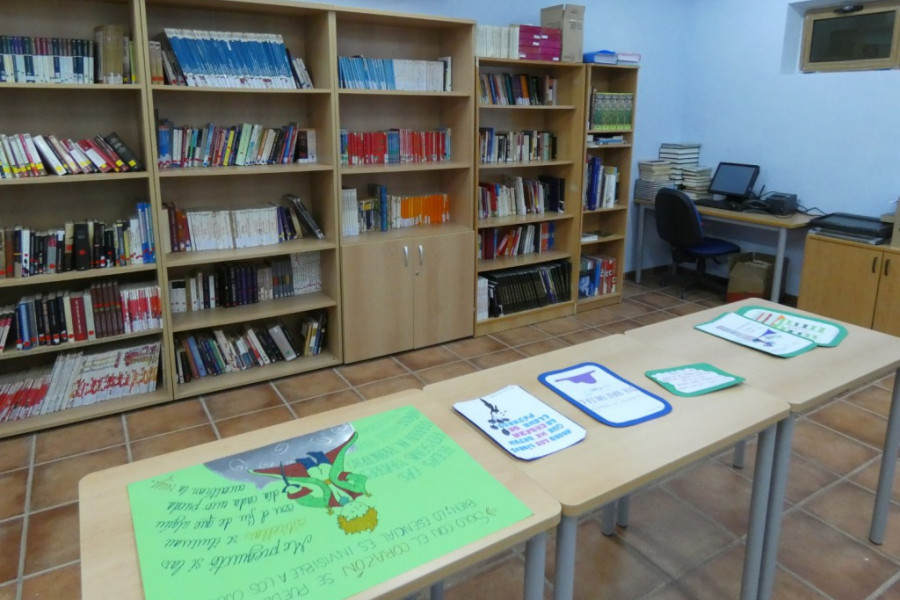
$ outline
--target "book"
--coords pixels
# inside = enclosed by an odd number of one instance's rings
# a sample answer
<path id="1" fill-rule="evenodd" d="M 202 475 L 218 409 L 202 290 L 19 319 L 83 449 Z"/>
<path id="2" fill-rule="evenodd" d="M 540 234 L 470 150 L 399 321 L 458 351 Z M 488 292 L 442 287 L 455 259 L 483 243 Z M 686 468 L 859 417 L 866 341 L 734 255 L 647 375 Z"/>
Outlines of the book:
<path id="1" fill-rule="evenodd" d="M 319 239 L 325 239 L 325 235 L 310 212 L 298 196 L 291 194 L 286 194 L 284 197 L 289 203 L 296 213 L 301 224 L 306 233 L 313 235 Z"/>

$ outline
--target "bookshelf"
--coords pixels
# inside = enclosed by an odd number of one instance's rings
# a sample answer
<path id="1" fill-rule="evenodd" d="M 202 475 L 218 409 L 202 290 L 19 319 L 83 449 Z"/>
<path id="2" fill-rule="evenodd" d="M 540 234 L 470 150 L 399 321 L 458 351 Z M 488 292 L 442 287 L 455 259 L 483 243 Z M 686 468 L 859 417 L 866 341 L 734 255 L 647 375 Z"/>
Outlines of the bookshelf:
<path id="1" fill-rule="evenodd" d="M 479 99 L 476 128 L 479 133 L 479 154 L 476 158 L 476 259 L 475 263 L 476 287 L 479 279 L 492 277 L 520 267 L 540 268 L 558 261 L 567 261 L 577 266 L 579 213 L 581 201 L 583 172 L 584 68 L 583 64 L 479 58 L 476 95 Z M 485 209 L 482 195 L 485 186 L 515 186 L 516 177 L 526 184 L 547 177 L 563 180 L 564 209 L 558 212 L 545 204 L 543 212 L 520 207 L 512 215 Z M 570 314 L 574 312 L 574 301 L 571 296 L 557 302 L 498 316 L 475 318 L 474 335 L 483 335 Z M 533 232 L 552 230 L 554 240 L 552 247 L 533 252 L 500 255 L 496 250 L 509 230 L 527 232 L 530 225 Z M 497 90 L 513 90 L 515 95 L 523 95 L 522 88 L 528 89 L 531 82 L 529 98 L 537 94 L 542 104 L 498 103 Z M 492 134 L 494 139 L 505 137 L 500 148 L 485 155 L 485 137 Z M 547 133 L 555 138 L 550 144 L 550 152 L 544 152 Z M 574 295 L 574 276 L 578 273 L 570 273 L 568 285 Z M 524 140 L 534 152 L 520 152 Z M 549 84 L 555 90 L 545 98 L 544 91 Z M 516 152 L 501 152 L 512 145 Z M 489 95 L 493 84 L 494 96 Z"/>
<path id="2" fill-rule="evenodd" d="M 279 34 L 292 57 L 301 57 L 312 74 L 314 89 L 192 87 L 157 84 L 148 86 L 151 115 L 148 126 L 154 133 L 160 119 L 168 119 L 177 127 L 235 127 L 247 123 L 275 129 L 290 124 L 315 131 L 317 161 L 303 163 L 167 168 L 154 162 L 163 263 L 162 279 L 167 291 L 171 282 L 189 281 L 193 277 L 236 278 L 235 273 L 250 273 L 233 285 L 239 288 L 249 288 L 266 278 L 253 274 L 300 256 L 317 256 L 322 289 L 316 292 L 231 305 L 174 313 L 166 301 L 166 333 L 168 369 L 173 373 L 172 397 L 179 399 L 339 364 L 342 358 L 337 217 L 335 203 L 336 184 L 334 123 L 333 20 L 330 12 L 300 3 L 225 2 L 145 0 L 145 40 L 160 40 L 167 28 Z M 283 199 L 287 193 L 300 197 L 324 233 L 324 240 L 305 233 L 302 238 L 269 244 L 194 251 L 173 251 L 169 215 L 172 205 L 187 213 L 235 211 L 274 205 L 288 206 Z M 262 330 L 274 323 L 280 324 L 298 347 L 302 341 L 303 318 L 324 313 L 327 325 L 322 353 L 188 380 L 177 376 L 187 368 L 182 350 L 189 339 L 199 340 L 219 332 L 231 340 L 245 334 L 246 327 Z"/>
<path id="3" fill-rule="evenodd" d="M 612 205 L 603 206 L 602 196 L 596 207 L 583 206 L 580 215 L 580 266 L 585 268 L 587 260 L 593 260 L 595 268 L 602 264 L 598 257 L 611 257 L 615 262 L 611 270 L 616 283 L 614 292 L 600 285 L 591 285 L 590 296 L 584 297 L 580 292 L 575 310 L 584 310 L 621 302 L 622 294 L 631 175 L 635 104 L 637 92 L 638 67 L 632 66 L 586 64 L 584 96 L 585 100 L 585 148 L 586 180 L 592 171 L 589 167 L 592 158 L 606 169 L 614 169 L 617 182 Z M 631 101 L 624 118 L 612 119 L 612 123 L 603 123 L 599 114 L 592 116 L 592 102 L 596 94 L 630 95 Z M 590 184 L 586 183 L 586 195 L 592 189 Z"/>
<path id="4" fill-rule="evenodd" d="M 365 231 L 357 235 L 342 235 L 341 243 L 342 300 L 345 362 L 353 362 L 472 335 L 473 220 L 471 194 L 473 186 L 474 110 L 473 93 L 474 71 L 473 43 L 474 21 L 421 17 L 385 12 L 336 9 L 335 15 L 337 57 L 364 55 L 369 58 L 402 61 L 431 61 L 450 56 L 450 89 L 412 90 L 337 88 L 338 126 L 341 131 L 363 134 L 398 128 L 422 132 L 449 130 L 449 155 L 440 160 L 376 164 L 349 164 L 338 166 L 339 188 L 353 192 L 357 201 L 374 197 L 370 185 L 383 185 L 387 194 L 405 197 L 446 193 L 445 217 L 411 226 Z"/>
<path id="5" fill-rule="evenodd" d="M 0 196 L 4 197 L 0 215 L 5 230 L 17 225 L 35 232 L 63 230 L 66 223 L 89 219 L 111 223 L 137 215 L 137 201 L 156 203 L 152 172 L 147 167 L 151 141 L 145 125 L 148 115 L 143 72 L 138 64 L 134 74 L 135 84 L 53 83 L 0 82 L 0 134 L 27 134 L 79 140 L 115 131 L 137 155 L 145 169 L 120 173 L 70 174 L 0 180 Z M 16 0 L 5 4 L 0 34 L 50 38 L 93 40 L 96 25 L 119 25 L 133 37 L 141 35 L 142 29 L 137 1 L 80 1 L 66 10 L 66 19 L 59 19 L 59 3 L 51 1 Z M 0 306 L 15 305 L 23 298 L 78 293 L 99 283 L 114 282 L 121 286 L 136 284 L 157 285 L 162 277 L 158 263 L 74 270 L 0 279 Z M 88 355 L 140 345 L 164 342 L 163 330 L 157 327 L 137 334 L 108 336 L 17 350 L 15 339 L 8 339 L 6 348 L 0 355 L 0 372 L 9 375 L 25 373 L 32 369 L 48 369 L 59 361 L 81 354 Z M 164 367 L 157 370 L 156 390 L 30 417 L 23 420 L 0 423 L 0 438 L 154 404 L 169 398 L 170 374 Z M 135 58 L 142 58 L 138 47 Z"/>

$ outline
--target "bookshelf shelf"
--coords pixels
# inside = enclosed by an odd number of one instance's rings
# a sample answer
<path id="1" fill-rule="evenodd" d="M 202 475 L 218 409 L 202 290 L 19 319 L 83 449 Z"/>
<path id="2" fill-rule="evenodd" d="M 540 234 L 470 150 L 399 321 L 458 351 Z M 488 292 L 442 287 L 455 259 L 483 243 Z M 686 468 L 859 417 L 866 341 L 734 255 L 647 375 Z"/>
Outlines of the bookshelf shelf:
<path id="1" fill-rule="evenodd" d="M 476 322 L 476 329 L 479 335 L 487 335 L 529 325 L 533 323 L 571 315 L 574 309 L 573 301 L 568 301 L 549 305 L 536 309 L 532 309 Z"/>
<path id="2" fill-rule="evenodd" d="M 557 221 L 574 219 L 573 215 L 564 213 L 545 213 L 541 214 L 516 215 L 503 217 L 491 217 L 477 220 L 477 229 L 484 229 L 531 224 L 549 221 Z"/>
<path id="3" fill-rule="evenodd" d="M 211 87 L 179 86 L 156 84 L 150 86 L 150 90 L 155 94 L 172 92 L 173 93 L 223 94 L 279 95 L 330 95 L 333 90 L 319 88 L 301 89 L 259 88 L 233 88 Z"/>
<path id="4" fill-rule="evenodd" d="M 82 174 L 73 174 L 61 176 L 52 175 L 15 179 L 4 179 L 0 180 L 0 187 L 7 186 L 37 186 L 61 184 L 68 185 L 82 183 L 102 182 L 107 183 L 125 180 L 148 180 L 152 177 L 147 171 L 138 171 L 136 172 L 112 173 Z"/>
<path id="5" fill-rule="evenodd" d="M 613 235 L 603 236 L 598 239 L 590 240 L 581 240 L 581 244 L 582 248 L 589 245 L 595 245 L 613 242 L 616 241 L 621 241 L 625 239 L 625 234 L 615 234 Z"/>
<path id="6" fill-rule="evenodd" d="M 343 175 L 348 176 L 364 174 L 369 175 L 373 175 L 393 173 L 422 172 L 452 170 L 464 170 L 471 169 L 471 164 L 460 161 L 445 161 L 443 162 L 411 163 L 403 164 L 377 165 L 368 165 L 346 166 L 341 167 Z"/>
<path id="7" fill-rule="evenodd" d="M 491 111 L 495 110 L 506 111 L 564 111 L 572 111 L 579 107 L 573 105 L 537 105 L 533 106 L 517 105 L 506 105 L 484 104 L 480 104 L 479 109 Z"/>
<path id="8" fill-rule="evenodd" d="M 176 333 L 186 331 L 274 318 L 295 313 L 334 307 L 337 303 L 334 298 L 322 293 L 310 293 L 302 295 L 276 299 L 243 306 L 217 308 L 204 310 L 173 314 L 171 330 Z"/>
<path id="9" fill-rule="evenodd" d="M 25 350 L 7 349 L 0 353 L 0 361 L 24 359 L 45 354 L 56 354 L 69 351 L 80 351 L 81 349 L 101 345 L 107 345 L 111 343 L 145 337 L 154 337 L 159 336 L 162 332 L 161 328 L 155 330 L 141 331 L 128 334 L 111 336 L 90 340 L 47 346 L 39 346 L 29 350 Z"/>
<path id="10" fill-rule="evenodd" d="M 185 267 L 233 261 L 247 260 L 287 254 L 318 251 L 332 251 L 336 249 L 336 243 L 327 240 L 309 239 L 299 239 L 272 245 L 260 246 L 251 248 L 170 253 L 166 253 L 166 263 L 169 268 Z"/>
<path id="11" fill-rule="evenodd" d="M 571 166 L 574 161 L 566 160 L 549 160 L 545 161 L 517 162 L 493 163 L 479 163 L 479 169 L 483 171 L 511 169 L 543 168 L 557 166 Z"/>
<path id="12" fill-rule="evenodd" d="M 467 101 L 470 97 L 470 93 L 466 91 L 455 92 L 453 91 L 422 91 L 400 90 L 359 89 L 358 89 L 343 88 L 338 90 L 339 96 L 395 96 L 400 98 L 407 97 L 425 97 L 448 98 L 455 98 Z"/>
<path id="13" fill-rule="evenodd" d="M 0 288 L 22 288 L 62 284 L 66 282 L 94 279 L 101 277 L 115 277 L 137 273 L 147 273 L 155 276 L 157 266 L 153 264 L 142 264 L 119 267 L 113 267 L 106 269 L 91 269 L 83 271 L 70 271 L 62 273 L 28 276 L 30 277 L 0 279 Z"/>
<path id="14" fill-rule="evenodd" d="M 13 90 L 18 89 L 31 91 L 40 90 L 46 90 L 70 93 L 79 91 L 92 92 L 128 92 L 139 94 L 143 91 L 141 85 L 134 85 L 102 84 L 98 83 L 94 84 L 36 83 L 0 82 L 0 90 Z"/>
<path id="15" fill-rule="evenodd" d="M 168 179 L 198 177 L 262 176 L 279 174 L 325 172 L 334 169 L 331 165 L 320 163 L 311 163 L 307 164 L 267 165 L 208 167 L 172 168 L 159 170 L 159 178 Z"/>
<path id="16" fill-rule="evenodd" d="M 546 251 L 546 252 L 512 256 L 506 256 L 488 260 L 478 260 L 477 267 L 477 272 L 482 273 L 495 271 L 504 269 L 545 263 L 557 260 L 568 259 L 572 258 L 572 254 L 568 252 L 556 251 Z"/>

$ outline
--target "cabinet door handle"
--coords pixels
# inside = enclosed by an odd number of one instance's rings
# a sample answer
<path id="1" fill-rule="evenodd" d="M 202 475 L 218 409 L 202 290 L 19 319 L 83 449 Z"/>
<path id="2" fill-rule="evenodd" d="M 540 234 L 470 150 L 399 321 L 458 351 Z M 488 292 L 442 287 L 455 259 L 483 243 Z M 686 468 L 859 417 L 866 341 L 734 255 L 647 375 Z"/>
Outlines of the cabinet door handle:
<path id="1" fill-rule="evenodd" d="M 409 253 L 408 246 L 404 246 L 403 248 L 404 258 L 404 266 L 408 268 L 409 264 Z"/>
<path id="2" fill-rule="evenodd" d="M 891 259 L 887 258 L 884 263 L 883 276 L 888 276 L 889 270 L 890 260 Z"/>
<path id="3" fill-rule="evenodd" d="M 877 268 L 878 256 L 874 257 L 873 256 L 873 260 L 871 270 L 872 274 L 877 273 Z"/>
<path id="4" fill-rule="evenodd" d="M 422 244 L 418 245 L 419 261 L 419 266 L 422 266 L 424 257 L 424 250 Z"/>

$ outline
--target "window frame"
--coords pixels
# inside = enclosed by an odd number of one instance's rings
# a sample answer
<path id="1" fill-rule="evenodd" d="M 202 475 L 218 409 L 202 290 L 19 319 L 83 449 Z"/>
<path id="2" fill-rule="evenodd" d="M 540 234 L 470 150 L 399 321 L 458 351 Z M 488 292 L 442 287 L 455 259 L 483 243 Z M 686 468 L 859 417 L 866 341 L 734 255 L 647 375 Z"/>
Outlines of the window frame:
<path id="1" fill-rule="evenodd" d="M 885 2 L 872 2 L 862 5 L 851 5 L 845 4 L 808 10 L 804 15 L 802 37 L 801 62 L 800 68 L 804 72 L 827 72 L 894 69 L 900 68 L 900 1 L 887 1 Z M 883 12 L 894 12 L 894 24 L 891 40 L 891 49 L 890 54 L 887 58 L 811 62 L 810 58 L 812 43 L 812 33 L 816 22 L 831 19 L 839 19 L 843 17 L 851 17 Z M 842 6 L 862 6 L 860 9 L 842 14 L 838 12 Z"/>

